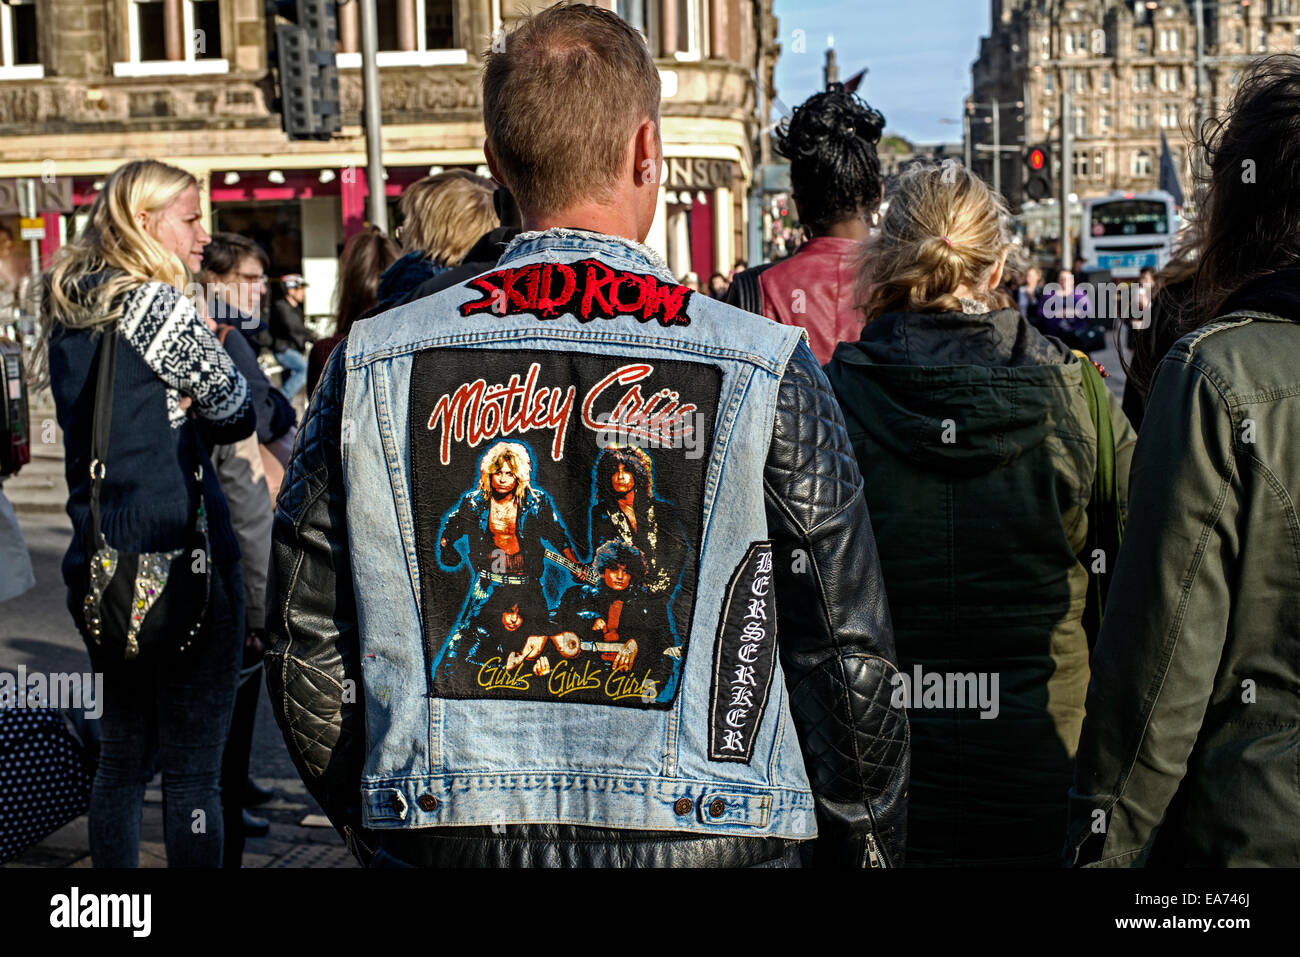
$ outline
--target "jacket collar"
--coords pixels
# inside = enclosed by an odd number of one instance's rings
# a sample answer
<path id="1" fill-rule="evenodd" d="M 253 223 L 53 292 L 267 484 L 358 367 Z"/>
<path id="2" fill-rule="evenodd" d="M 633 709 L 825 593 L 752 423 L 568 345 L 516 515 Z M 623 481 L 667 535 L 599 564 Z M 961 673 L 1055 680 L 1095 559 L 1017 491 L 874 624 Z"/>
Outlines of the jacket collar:
<path id="1" fill-rule="evenodd" d="M 677 280 L 662 257 L 652 249 L 629 238 L 582 229 L 556 227 L 542 231 L 522 232 L 511 241 L 498 261 L 500 266 L 545 252 L 579 252 L 599 255 L 603 258 L 615 260 L 631 270 L 649 272 L 668 282 L 676 284 Z"/>
<path id="2" fill-rule="evenodd" d="M 839 344 L 835 357 L 854 364 L 873 363 L 891 365 L 926 366 L 972 365 L 990 367 L 1011 367 L 1068 364 L 1078 360 L 1057 340 L 1041 336 L 1016 309 L 1003 309 L 973 316 L 956 312 L 924 313 L 887 313 L 866 326 L 860 342 Z"/>
<path id="3" fill-rule="evenodd" d="M 1264 313 L 1300 322 L 1300 268 L 1292 267 L 1268 274 L 1250 283 L 1231 297 L 1219 314 L 1224 314 L 1239 310 Z"/>

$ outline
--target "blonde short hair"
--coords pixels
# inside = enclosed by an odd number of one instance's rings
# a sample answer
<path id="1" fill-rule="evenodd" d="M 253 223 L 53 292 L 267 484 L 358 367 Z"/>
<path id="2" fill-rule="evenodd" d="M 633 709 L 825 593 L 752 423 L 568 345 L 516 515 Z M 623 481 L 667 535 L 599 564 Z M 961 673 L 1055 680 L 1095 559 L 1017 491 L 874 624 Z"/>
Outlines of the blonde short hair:
<path id="1" fill-rule="evenodd" d="M 660 124 L 660 78 L 645 39 L 613 11 L 586 4 L 561 3 L 522 19 L 502 44 L 487 52 L 483 86 L 484 119 L 488 144 L 521 210 L 532 215 L 558 213 L 583 198 L 608 199 L 622 174 L 629 140 L 645 120 Z"/>
<path id="2" fill-rule="evenodd" d="M 1002 199 L 968 169 L 950 160 L 941 165 L 918 165 L 902 173 L 877 232 L 865 243 L 858 279 L 864 317 L 868 323 L 888 312 L 934 312 L 963 310 L 955 291 L 963 285 L 974 291 L 987 282 L 1010 245 L 1005 225 L 1010 218 Z"/>
<path id="3" fill-rule="evenodd" d="M 493 186 L 491 182 L 466 170 L 452 169 L 418 180 L 404 191 L 398 204 L 404 220 L 399 231 L 403 252 L 424 251 L 427 257 L 443 265 L 458 265 L 480 237 L 500 224 L 493 204 Z"/>

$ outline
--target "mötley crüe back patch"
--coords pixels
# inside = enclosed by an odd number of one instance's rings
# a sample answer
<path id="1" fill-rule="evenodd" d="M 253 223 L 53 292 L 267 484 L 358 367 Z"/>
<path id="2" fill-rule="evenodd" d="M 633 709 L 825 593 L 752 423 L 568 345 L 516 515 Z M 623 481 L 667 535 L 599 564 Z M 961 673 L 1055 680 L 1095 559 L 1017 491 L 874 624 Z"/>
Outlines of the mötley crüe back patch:
<path id="1" fill-rule="evenodd" d="M 709 363 L 531 350 L 443 349 L 416 354 L 410 387 L 412 481 L 430 694 L 436 697 L 543 701 L 668 708 L 677 692 L 687 649 L 697 586 L 704 489 L 722 380 L 721 369 Z"/>

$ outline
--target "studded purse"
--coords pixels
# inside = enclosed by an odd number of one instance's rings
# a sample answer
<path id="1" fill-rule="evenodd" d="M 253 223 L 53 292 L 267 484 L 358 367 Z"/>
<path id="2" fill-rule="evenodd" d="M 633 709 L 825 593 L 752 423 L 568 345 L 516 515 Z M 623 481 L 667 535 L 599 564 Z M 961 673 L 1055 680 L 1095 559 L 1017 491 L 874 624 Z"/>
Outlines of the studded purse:
<path id="1" fill-rule="evenodd" d="M 183 652 L 191 646 L 198 635 L 206 613 L 209 594 L 207 525 L 202 495 L 202 469 L 195 446 L 194 474 L 198 483 L 197 510 L 185 547 L 169 552 L 132 554 L 109 545 L 101 529 L 100 500 L 105 475 L 113 400 L 113 389 L 118 336 L 116 325 L 103 334 L 99 359 L 91 449 L 90 478 L 91 545 L 93 550 L 86 563 L 81 629 L 93 661 L 100 663 L 129 660 L 170 648 Z"/>

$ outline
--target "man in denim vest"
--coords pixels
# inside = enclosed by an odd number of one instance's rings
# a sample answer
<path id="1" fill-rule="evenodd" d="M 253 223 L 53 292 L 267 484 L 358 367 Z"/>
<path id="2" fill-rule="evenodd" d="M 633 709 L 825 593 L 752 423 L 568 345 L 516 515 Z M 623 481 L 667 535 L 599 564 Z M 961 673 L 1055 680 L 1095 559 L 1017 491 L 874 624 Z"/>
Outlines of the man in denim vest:
<path id="1" fill-rule="evenodd" d="M 642 245 L 655 214 L 663 166 L 657 70 L 641 36 L 609 10 L 575 3 L 526 17 L 487 60 L 484 82 L 485 153 L 494 176 L 518 198 L 525 226 L 492 271 L 354 325 L 345 348 L 335 349 L 310 409 L 278 504 L 272 565 L 275 599 L 267 677 L 285 739 L 303 779 L 360 861 L 377 866 L 789 866 L 806 863 L 885 867 L 902 863 L 908 762 L 906 713 L 889 705 L 897 671 L 888 609 L 859 474 L 839 408 L 800 331 L 740 311 L 679 285 L 659 255 Z M 608 448 L 628 448 L 626 475 L 596 463 Z"/>

